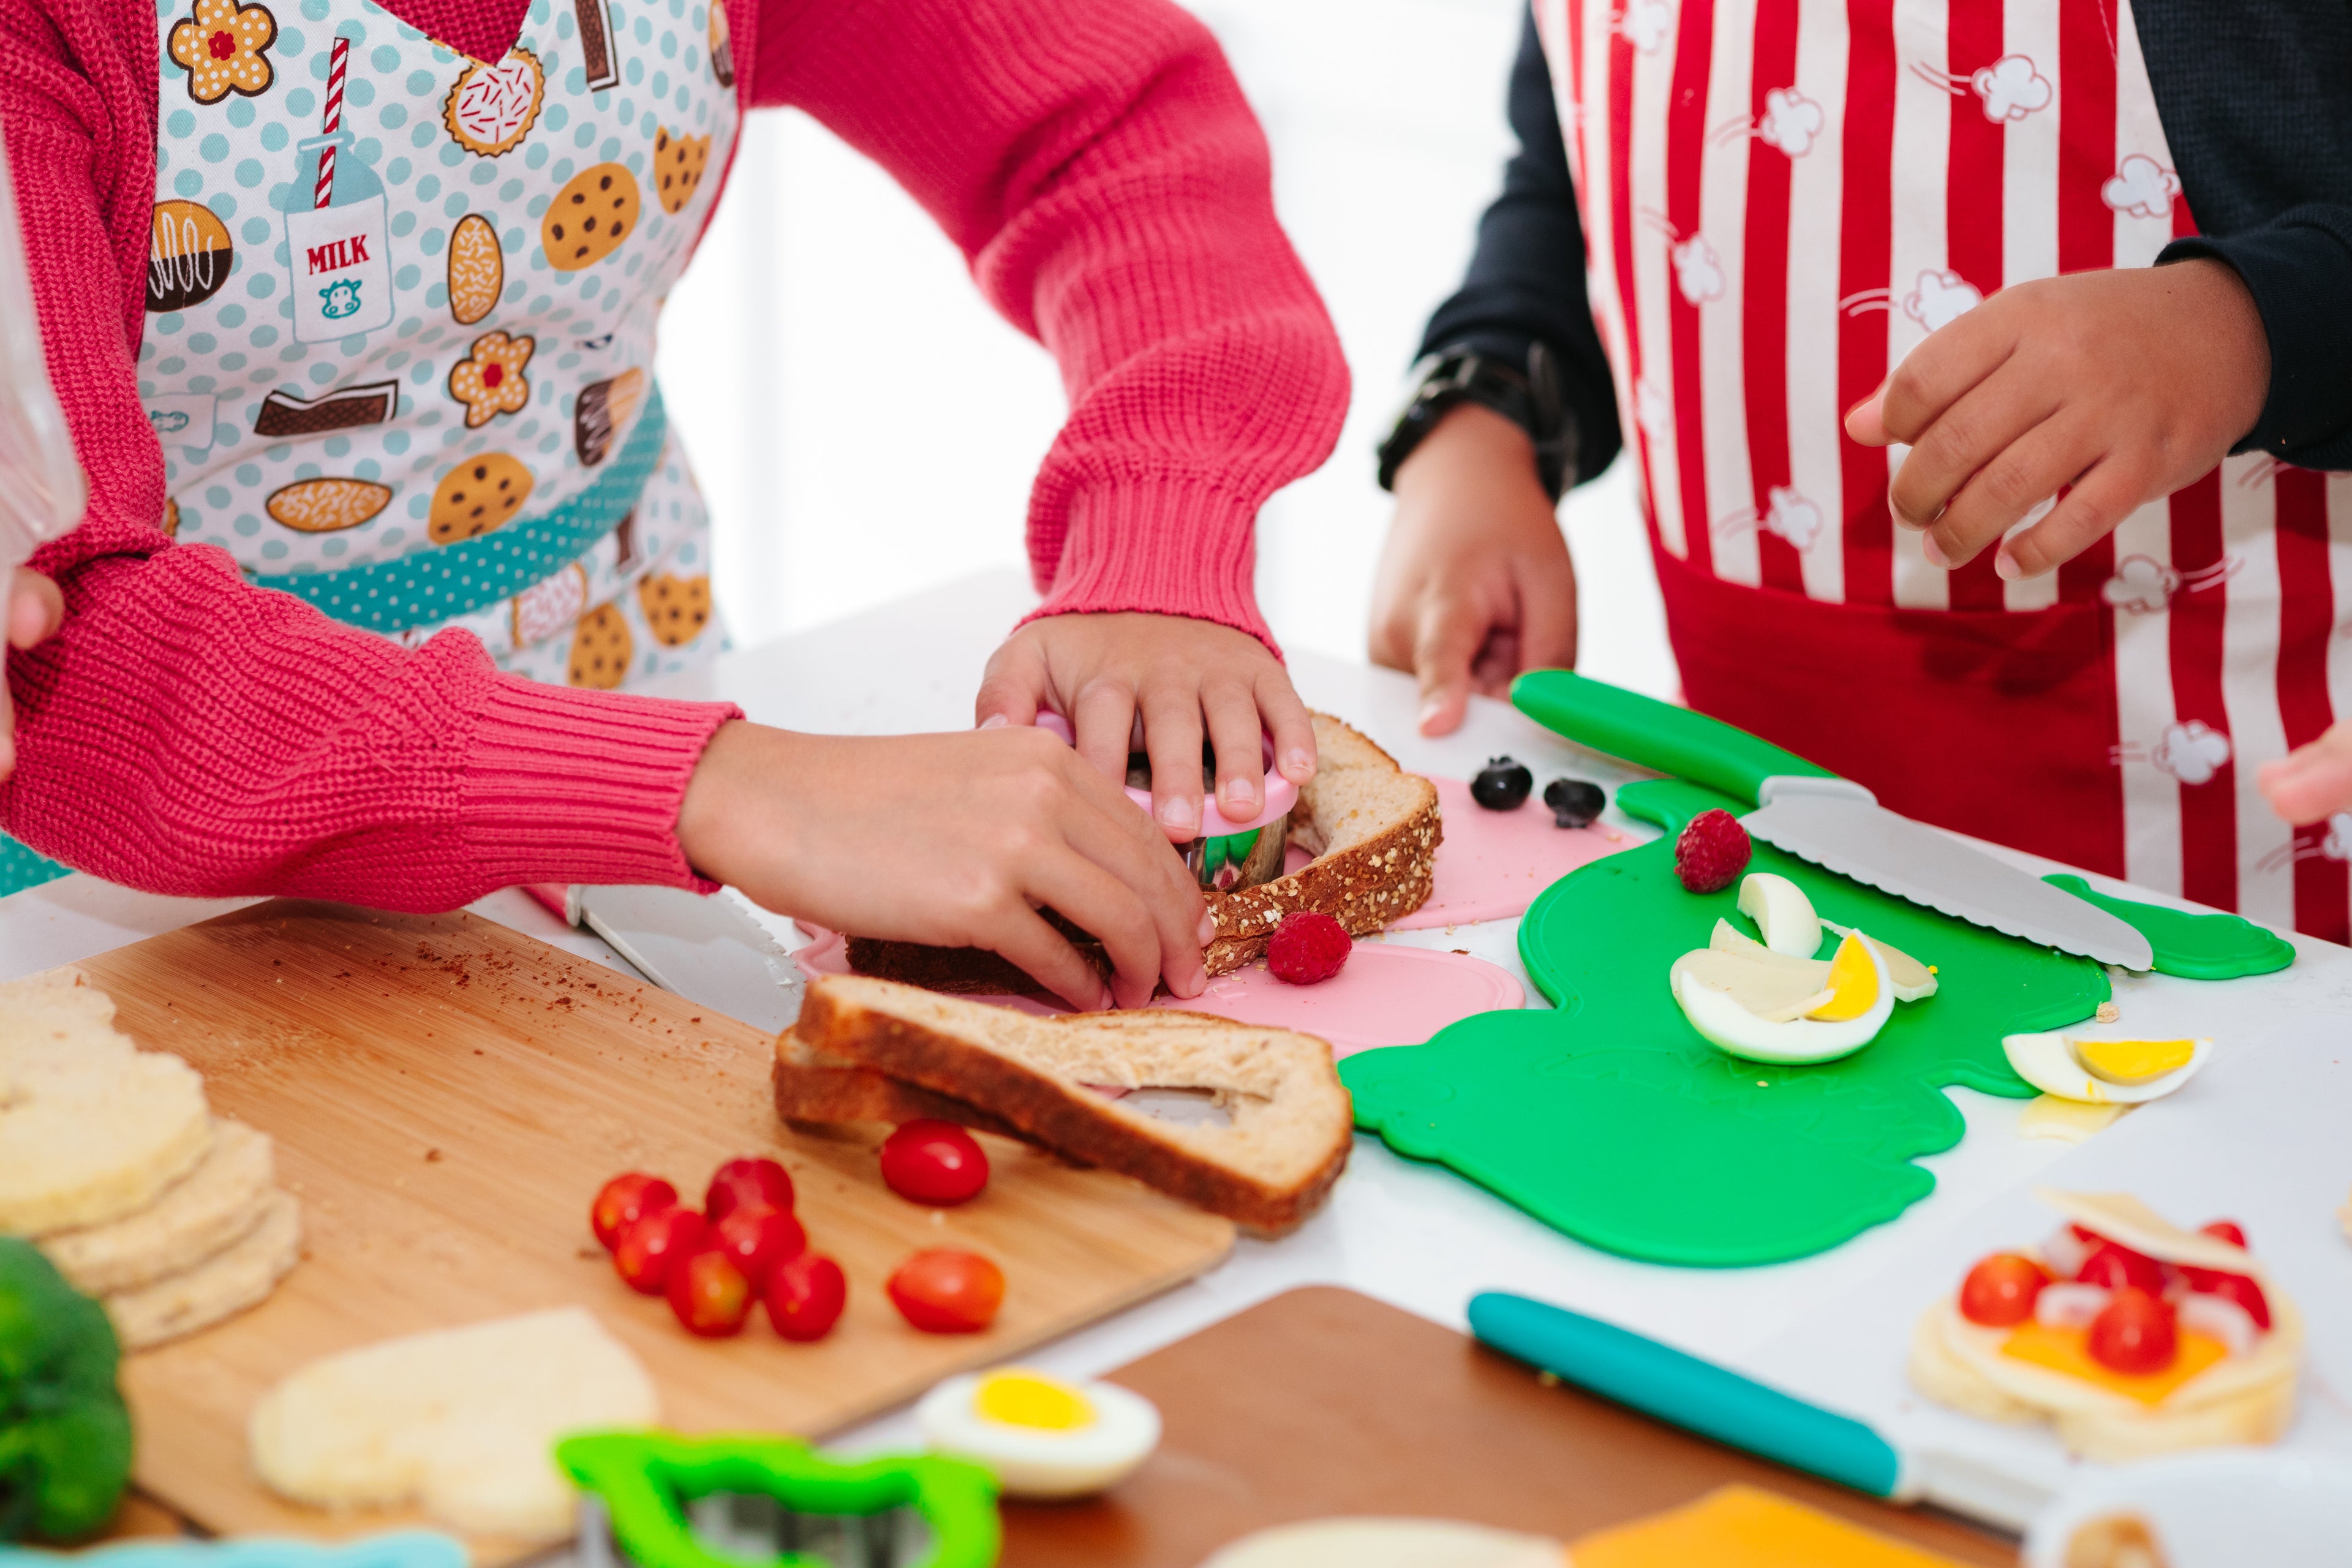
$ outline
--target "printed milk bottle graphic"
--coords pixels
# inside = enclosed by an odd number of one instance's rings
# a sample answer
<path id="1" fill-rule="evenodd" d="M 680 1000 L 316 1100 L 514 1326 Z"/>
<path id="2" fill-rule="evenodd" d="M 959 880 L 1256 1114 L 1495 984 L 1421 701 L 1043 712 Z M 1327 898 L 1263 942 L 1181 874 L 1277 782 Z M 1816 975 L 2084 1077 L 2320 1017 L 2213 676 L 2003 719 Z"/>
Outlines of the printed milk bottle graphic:
<path id="1" fill-rule="evenodd" d="M 340 129 L 297 143 L 296 206 L 286 214 L 286 231 L 293 288 L 294 336 L 304 342 L 335 341 L 389 324 L 394 318 L 386 197 L 374 172 L 351 152 L 352 132 Z"/>

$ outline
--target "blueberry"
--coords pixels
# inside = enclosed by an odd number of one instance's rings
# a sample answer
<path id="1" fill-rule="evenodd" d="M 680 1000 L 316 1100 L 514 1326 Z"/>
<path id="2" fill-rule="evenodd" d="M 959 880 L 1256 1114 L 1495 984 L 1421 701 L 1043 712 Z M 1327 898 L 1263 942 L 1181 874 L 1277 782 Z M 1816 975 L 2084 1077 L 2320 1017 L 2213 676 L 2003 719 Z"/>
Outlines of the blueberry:
<path id="1" fill-rule="evenodd" d="M 1487 810 L 1505 811 L 1516 809 L 1525 803 L 1533 788 L 1534 777 L 1529 768 L 1507 756 L 1491 759 L 1486 766 L 1471 781 L 1470 789 L 1475 803 Z"/>
<path id="2" fill-rule="evenodd" d="M 1580 828 L 1589 826 L 1602 811 L 1606 804 L 1605 795 L 1599 786 L 1590 782 L 1563 777 L 1550 782 L 1545 788 L 1543 801 L 1553 811 L 1557 826 L 1563 828 Z"/>

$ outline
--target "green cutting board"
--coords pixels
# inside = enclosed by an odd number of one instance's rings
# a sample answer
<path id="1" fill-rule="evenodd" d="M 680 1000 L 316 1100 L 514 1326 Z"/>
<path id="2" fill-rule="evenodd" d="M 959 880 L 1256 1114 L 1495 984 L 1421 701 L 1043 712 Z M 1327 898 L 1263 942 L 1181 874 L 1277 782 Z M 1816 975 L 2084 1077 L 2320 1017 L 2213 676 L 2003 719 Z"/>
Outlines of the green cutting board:
<path id="1" fill-rule="evenodd" d="M 1668 968 L 1678 954 L 1706 945 L 1718 916 L 1755 935 L 1736 907 L 1737 886 L 1706 896 L 1685 891 L 1674 873 L 1674 839 L 1689 818 L 1708 808 L 1745 809 L 1742 803 L 1676 779 L 1624 785 L 1618 806 L 1667 829 L 1662 838 L 1579 868 L 1537 899 L 1523 922 L 1519 948 L 1528 973 L 1557 1010 L 1483 1013 L 1449 1027 L 1424 1045 L 1365 1051 L 1339 1064 L 1359 1124 L 1411 1158 L 1439 1161 L 1561 1231 L 1601 1248 L 1650 1261 L 1706 1267 L 1764 1264 L 1815 1254 L 1898 1215 L 1933 1190 L 1934 1177 L 1913 1162 L 1958 1143 L 1965 1121 L 1942 1089 L 1956 1085 L 2021 1100 L 2036 1092 L 2007 1067 L 2000 1043 L 2005 1033 L 2057 1028 L 2087 1018 L 2111 993 L 2101 966 L 1935 913 L 1757 842 L 1749 870 L 1778 872 L 1802 886 L 1822 918 L 1862 929 L 1938 969 L 1939 991 L 1919 1003 L 1899 1004 L 1879 1038 L 1852 1058 L 1816 1066 L 1768 1066 L 1730 1058 L 1692 1030 L 1669 992 Z"/>

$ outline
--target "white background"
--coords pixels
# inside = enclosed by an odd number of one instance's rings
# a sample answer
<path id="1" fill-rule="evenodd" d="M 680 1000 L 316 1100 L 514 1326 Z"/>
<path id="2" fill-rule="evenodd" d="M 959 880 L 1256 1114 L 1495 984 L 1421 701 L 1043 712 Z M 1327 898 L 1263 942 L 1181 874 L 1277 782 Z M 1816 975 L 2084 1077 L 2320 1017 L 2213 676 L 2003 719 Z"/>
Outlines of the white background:
<path id="1" fill-rule="evenodd" d="M 888 177 L 797 110 L 754 115 L 718 218 L 666 313 L 658 371 L 717 520 L 716 593 L 738 646 L 752 646 L 991 566 L 1023 563 L 1022 527 L 1030 481 L 1065 413 L 1057 375 L 1044 351 L 993 315 L 970 283 L 961 258 Z M 1391 417 L 1427 313 L 1454 288 L 1509 144 L 1502 102 L 1523 0 L 1212 0 L 1193 7 L 1219 36 L 1273 142 L 1279 212 L 1335 316 L 1354 376 L 1355 399 L 1339 450 L 1325 468 L 1276 496 L 1260 520 L 1259 596 L 1286 644 L 1360 658 L 1374 564 L 1391 509 L 1373 480 L 1372 449 Z M 1582 577 L 1585 670 L 1660 696 L 1675 694 L 1675 677 L 1624 464 L 1563 509 Z"/>

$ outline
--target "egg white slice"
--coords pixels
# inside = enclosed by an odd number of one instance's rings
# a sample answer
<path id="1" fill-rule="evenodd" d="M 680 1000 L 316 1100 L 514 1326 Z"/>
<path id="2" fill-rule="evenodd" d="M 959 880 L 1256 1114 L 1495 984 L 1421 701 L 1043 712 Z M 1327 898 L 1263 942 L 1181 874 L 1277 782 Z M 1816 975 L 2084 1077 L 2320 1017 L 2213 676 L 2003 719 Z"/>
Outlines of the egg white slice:
<path id="1" fill-rule="evenodd" d="M 1834 1060 L 1854 1053 L 1874 1039 L 1890 1017 L 1896 998 L 1884 954 L 1877 946 L 1865 941 L 1864 945 L 1876 975 L 1876 997 L 1867 1009 L 1853 1018 L 1832 1021 L 1808 1017 L 1776 1022 L 1748 1011 L 1731 995 L 1701 984 L 1695 973 L 1686 970 L 1675 974 L 1675 997 L 1694 1028 L 1711 1044 L 1733 1057 L 1779 1065 L 1806 1065 Z"/>
<path id="2" fill-rule="evenodd" d="M 1769 872 L 1755 872 L 1743 877 L 1737 900 L 1737 910 L 1755 923 L 1766 946 L 1773 952 L 1799 959 L 1812 960 L 1822 942 L 1822 923 L 1804 890 L 1788 878 Z"/>
<path id="3" fill-rule="evenodd" d="M 1105 1490 L 1131 1474 L 1158 1446 L 1161 1430 L 1160 1415 L 1150 1400 L 1123 1387 L 1101 1382 L 1063 1384 L 1090 1405 L 1093 1418 L 1083 1426 L 1064 1429 L 1025 1426 L 988 1419 L 978 1409 L 979 1390 L 992 1372 L 952 1376 L 934 1387 L 915 1406 L 918 1427 L 933 1451 L 979 1464 L 994 1473 L 1005 1496 L 1039 1500 L 1076 1498 Z"/>
<path id="4" fill-rule="evenodd" d="M 2002 1040 L 2004 1055 L 2017 1074 L 2041 1091 L 2061 1099 L 2091 1104 L 2137 1104 L 2170 1094 L 2203 1066 L 2211 1049 L 2210 1039 L 2194 1039 L 2189 1059 L 2178 1068 L 2136 1082 L 2117 1081 L 2096 1074 L 2079 1057 L 2076 1039 L 2060 1031 L 2009 1035 Z"/>

